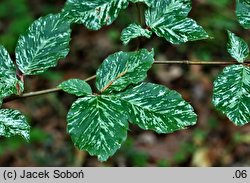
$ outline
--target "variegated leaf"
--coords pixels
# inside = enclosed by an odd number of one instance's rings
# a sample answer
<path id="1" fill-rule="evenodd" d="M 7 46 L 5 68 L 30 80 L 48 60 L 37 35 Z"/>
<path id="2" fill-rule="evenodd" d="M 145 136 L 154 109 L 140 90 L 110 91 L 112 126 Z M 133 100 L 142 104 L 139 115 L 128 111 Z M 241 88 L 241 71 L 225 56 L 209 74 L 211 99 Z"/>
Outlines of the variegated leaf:
<path id="1" fill-rule="evenodd" d="M 195 124 L 197 119 L 196 115 L 193 110 L 192 106 L 183 100 L 180 94 L 165 87 L 160 85 L 149 83 L 143 83 L 135 87 L 129 89 L 122 93 L 116 95 L 124 101 L 122 103 L 129 114 L 131 122 L 138 125 L 143 129 L 148 130 L 153 130 L 159 133 L 170 133 L 187 127 Z"/>
<path id="2" fill-rule="evenodd" d="M 233 33 L 229 31 L 228 30 L 229 41 L 227 45 L 228 51 L 234 59 L 235 58 L 239 63 L 243 63 L 248 56 L 249 54 L 249 48 L 247 44 L 244 40 L 237 36 Z"/>
<path id="3" fill-rule="evenodd" d="M 16 136 L 14 135 L 19 135 L 23 137 L 28 141 L 29 141 L 30 135 L 30 127 L 25 118 L 19 111 L 11 109 L 1 109 L 0 112 L 0 136 L 9 137 Z"/>
<path id="4" fill-rule="evenodd" d="M 121 103 L 117 98 L 110 96 L 86 96 L 86 97 L 78 99 L 72 106 L 67 116 L 68 126 L 67 125 L 68 131 L 75 145 L 81 150 L 86 150 L 92 155 L 97 155 L 99 160 L 103 161 L 107 160 L 109 156 L 112 156 L 121 145 L 126 138 L 128 127 L 128 118 L 126 113 L 122 112 L 123 110 Z"/>
<path id="5" fill-rule="evenodd" d="M 249 29 L 250 27 L 250 0 L 236 0 L 236 14 L 240 23 L 245 29 Z"/>
<path id="6" fill-rule="evenodd" d="M 0 74 L 1 78 L 4 77 L 8 77 L 10 75 L 15 75 L 16 73 L 16 69 L 14 64 L 10 57 L 10 56 L 6 49 L 1 45 L 0 46 Z"/>
<path id="7" fill-rule="evenodd" d="M 193 20 L 186 17 L 191 9 L 191 4 L 190 0 L 162 0 L 160 1 L 153 1 L 154 5 L 146 11 L 145 15 L 146 21 L 147 26 L 160 37 L 164 37 L 168 41 L 174 44 L 178 44 L 183 43 L 189 41 L 193 41 L 203 39 L 205 39 L 209 37 L 205 30 L 200 26 Z"/>
<path id="8" fill-rule="evenodd" d="M 16 95 L 23 91 L 23 83 L 19 80 L 17 79 L 16 74 L 16 70 L 15 66 L 10 57 L 7 51 L 4 47 L 0 45 L 0 97 L 1 99 L 8 96 L 12 95 Z"/>
<path id="9" fill-rule="evenodd" d="M 147 72 L 151 67 L 154 61 L 154 52 L 152 51 L 150 52 L 145 49 L 140 50 L 135 52 L 119 52 L 112 55 L 105 59 L 97 71 L 96 82 L 97 89 L 102 92 L 120 91 L 124 89 L 131 84 L 136 84 L 144 80 L 147 76 Z"/>
<path id="10" fill-rule="evenodd" d="M 128 4 L 128 0 L 76 0 L 67 0 L 67 2 L 63 10 L 66 15 L 72 22 L 77 23 L 83 24 L 89 29 L 93 30 L 97 30 L 101 28 L 102 26 L 106 25 L 110 25 L 118 16 L 120 11 L 123 9 L 127 8 Z"/>
<path id="11" fill-rule="evenodd" d="M 241 126 L 250 122 L 250 68 L 243 65 L 233 65 L 225 68 L 223 71 L 214 82 L 213 99 L 213 103 L 217 109 L 221 111 L 232 121 L 237 125 Z"/>
<path id="12" fill-rule="evenodd" d="M 69 51 L 69 46 L 71 29 L 70 28 L 70 23 L 65 20 L 62 15 L 58 14 L 54 15 L 50 14 L 50 15 L 41 18 L 37 20 L 30 26 L 25 35 L 21 36 L 18 41 L 16 51 L 16 61 L 19 68 L 25 75 L 33 75 L 42 73 L 49 68 L 56 66 L 59 59 L 65 58 Z"/>
<path id="13" fill-rule="evenodd" d="M 88 83 L 87 84 L 84 80 L 76 79 L 69 79 L 69 80 L 62 82 L 58 87 L 62 89 L 64 91 L 71 94 L 78 96 L 84 96 L 90 94 L 92 94 L 92 90 Z"/>
<path id="14" fill-rule="evenodd" d="M 143 36 L 149 38 L 151 37 L 152 33 L 152 32 L 146 29 L 143 29 L 140 25 L 134 24 L 130 24 L 129 26 L 122 31 L 121 35 L 121 39 L 123 43 L 124 44 L 128 44 L 130 41 L 132 39 Z"/>

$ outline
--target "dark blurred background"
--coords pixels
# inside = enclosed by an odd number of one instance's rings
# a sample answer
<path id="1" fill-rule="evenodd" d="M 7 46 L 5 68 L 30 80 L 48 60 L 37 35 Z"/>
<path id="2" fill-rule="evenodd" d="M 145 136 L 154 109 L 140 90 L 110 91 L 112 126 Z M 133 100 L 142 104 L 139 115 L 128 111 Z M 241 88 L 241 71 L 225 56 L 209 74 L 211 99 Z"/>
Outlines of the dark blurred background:
<path id="1" fill-rule="evenodd" d="M 76 98 L 63 92 L 14 101 L 3 106 L 19 109 L 26 115 L 32 127 L 31 132 L 31 142 L 27 143 L 20 137 L 8 138 L 0 138 L 0 166 L 250 166 L 250 124 L 238 128 L 223 115 L 215 110 L 211 102 L 213 81 L 222 70 L 223 66 L 160 65 L 154 65 L 150 71 L 147 80 L 153 82 L 164 85 L 181 93 L 184 99 L 191 103 L 198 115 L 198 124 L 190 128 L 171 134 L 159 135 L 153 132 L 140 130 L 137 126 L 130 125 L 130 130 L 126 141 L 113 157 L 104 163 L 98 162 L 96 157 L 91 157 L 85 152 L 76 150 L 66 130 L 66 115 L 72 103 Z M 136 6 L 131 4 L 128 9 L 121 12 L 119 17 L 111 26 L 105 27 L 99 31 L 90 31 L 80 25 L 73 25 L 72 37 L 70 54 L 58 64 L 57 68 L 52 69 L 41 75 L 28 77 L 25 84 L 26 92 L 35 91 L 54 87 L 64 80 L 71 78 L 79 78 L 83 79 L 94 74 L 96 70 L 104 59 L 110 54 L 120 50 L 126 51 L 135 49 L 136 39 L 127 46 L 123 46 L 120 40 L 120 32 L 136 19 Z M 226 50 L 227 37 L 226 29 L 233 31 L 245 39 L 250 44 L 249 30 L 244 30 L 238 23 L 234 12 L 235 8 L 235 2 L 231 0 L 193 0 L 193 8 L 190 14 L 214 39 L 192 42 L 181 45 L 171 45 L 163 39 L 154 36 L 149 40 L 142 39 L 144 48 L 155 48 L 156 60 L 180 60 L 187 59 L 196 61 L 217 60 L 232 60 Z M 49 13 L 58 13 L 62 8 L 66 0 L 0 0 L 0 43 L 6 47 L 14 59 L 15 46 L 19 35 L 23 33 L 34 20 Z M 94 82 L 89 83 L 94 87 Z"/>

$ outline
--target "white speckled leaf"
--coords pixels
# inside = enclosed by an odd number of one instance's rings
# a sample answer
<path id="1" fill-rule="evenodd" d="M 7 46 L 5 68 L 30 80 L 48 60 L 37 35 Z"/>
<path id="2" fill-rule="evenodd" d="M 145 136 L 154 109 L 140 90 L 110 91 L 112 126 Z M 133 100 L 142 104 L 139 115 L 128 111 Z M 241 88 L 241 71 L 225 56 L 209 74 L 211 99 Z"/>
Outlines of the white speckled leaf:
<path id="1" fill-rule="evenodd" d="M 14 135 L 19 135 L 23 137 L 28 141 L 29 141 L 30 135 L 30 127 L 25 118 L 19 111 L 11 109 L 1 109 L 0 112 L 0 136 L 9 137 L 16 136 Z"/>
<path id="2" fill-rule="evenodd" d="M 182 99 L 181 95 L 175 91 L 170 90 L 163 86 L 155 84 L 149 83 L 143 83 L 133 88 L 129 89 L 124 92 L 117 95 L 119 97 L 123 100 L 123 104 L 125 108 L 128 112 L 130 117 L 130 121 L 135 124 L 139 125 L 142 129 L 149 130 L 153 130 L 159 133 L 170 133 L 187 127 L 196 123 L 197 117 L 193 110 L 192 106 Z"/>
<path id="3" fill-rule="evenodd" d="M 145 48 L 135 52 L 118 52 L 112 55 L 105 59 L 97 71 L 96 84 L 97 89 L 102 92 L 120 91 L 124 89 L 131 84 L 136 84 L 144 80 L 147 75 L 147 71 L 151 68 L 154 61 L 154 51 L 149 52 Z"/>
<path id="4" fill-rule="evenodd" d="M 245 29 L 249 29 L 250 27 L 250 0 L 236 0 L 236 14 L 240 23 Z"/>
<path id="5" fill-rule="evenodd" d="M 123 30 L 121 34 L 121 39 L 123 43 L 124 44 L 128 44 L 130 41 L 132 39 L 143 36 L 149 38 L 151 37 L 152 33 L 152 32 L 146 29 L 143 29 L 140 25 L 134 24 L 130 24 L 129 26 L 124 29 Z"/>
<path id="6" fill-rule="evenodd" d="M 76 0 L 67 0 L 67 2 L 63 10 L 66 15 L 69 19 L 75 23 L 79 23 L 83 24 L 89 29 L 93 30 L 97 30 L 101 28 L 102 26 L 106 25 L 110 25 L 118 16 L 121 10 L 127 8 L 128 4 L 128 0 Z"/>
<path id="7" fill-rule="evenodd" d="M 248 56 L 249 54 L 249 48 L 247 44 L 244 40 L 237 36 L 233 33 L 229 31 L 228 30 L 229 41 L 227 45 L 228 52 L 230 53 L 232 57 L 236 59 L 239 63 L 243 63 Z"/>
<path id="8" fill-rule="evenodd" d="M 164 37 L 168 41 L 174 44 L 178 44 L 183 43 L 189 41 L 193 41 L 203 39 L 205 39 L 209 37 L 205 30 L 200 26 L 193 20 L 187 17 L 191 9 L 191 4 L 190 0 L 163 0 L 159 1 L 153 1 L 154 5 L 145 12 L 146 23 L 148 27 L 160 37 Z"/>
<path id="9" fill-rule="evenodd" d="M 12 95 L 16 95 L 23 91 L 24 85 L 23 87 L 23 83 L 19 80 L 17 79 L 16 74 L 16 70 L 15 66 L 10 57 L 7 51 L 4 47 L 0 45 L 0 98 L 3 98 Z"/>
<path id="10" fill-rule="evenodd" d="M 77 79 L 69 79 L 69 80 L 62 82 L 58 87 L 62 89 L 64 91 L 71 94 L 78 96 L 84 96 L 90 94 L 92 94 L 92 90 L 88 83 L 83 80 Z"/>
<path id="11" fill-rule="evenodd" d="M 16 73 L 16 69 L 14 64 L 9 55 L 9 54 L 5 48 L 1 45 L 0 46 L 0 72 L 1 78 L 4 77 L 8 77 L 10 75 L 15 75 Z"/>
<path id="12" fill-rule="evenodd" d="M 75 145 L 81 150 L 86 150 L 92 155 L 97 155 L 99 160 L 103 161 L 107 160 L 109 156 L 112 156 L 121 145 L 124 140 L 126 139 L 128 127 L 128 118 L 126 113 L 122 112 L 123 109 L 121 103 L 117 98 L 110 96 L 88 96 L 83 98 L 78 99 L 72 106 L 67 116 L 68 127 L 68 131 Z"/>
<path id="13" fill-rule="evenodd" d="M 213 103 L 217 109 L 221 111 L 232 121 L 237 125 L 241 126 L 250 122 L 250 68 L 243 65 L 233 65 L 225 68 L 223 71 L 214 82 L 213 99 Z"/>
<path id="14" fill-rule="evenodd" d="M 21 36 L 18 41 L 16 51 L 16 61 L 19 68 L 25 75 L 34 75 L 42 73 L 49 68 L 56 66 L 59 59 L 65 58 L 69 51 L 69 46 L 71 29 L 70 28 L 70 23 L 68 22 L 59 14 L 54 15 L 50 14 L 50 15 L 38 19 L 30 26 L 25 35 Z"/>
<path id="15" fill-rule="evenodd" d="M 149 7 L 153 5 L 153 1 L 155 0 L 128 0 L 131 2 L 136 3 L 140 2 L 145 3 L 148 7 L 149 5 Z"/>

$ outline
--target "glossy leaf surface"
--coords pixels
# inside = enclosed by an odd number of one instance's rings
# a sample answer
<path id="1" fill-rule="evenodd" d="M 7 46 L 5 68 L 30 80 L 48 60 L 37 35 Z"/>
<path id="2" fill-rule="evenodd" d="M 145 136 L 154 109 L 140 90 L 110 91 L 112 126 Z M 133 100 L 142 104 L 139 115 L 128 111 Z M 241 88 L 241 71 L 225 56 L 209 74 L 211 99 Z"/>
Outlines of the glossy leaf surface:
<path id="1" fill-rule="evenodd" d="M 82 150 L 86 150 L 92 155 L 97 155 L 99 160 L 104 161 L 110 156 L 112 156 L 121 145 L 124 140 L 126 139 L 128 126 L 128 118 L 126 113 L 122 112 L 123 110 L 122 106 L 120 101 L 114 97 L 110 96 L 88 96 L 83 98 L 78 99 L 72 106 L 69 112 L 67 117 L 68 125 L 68 131 L 74 143 L 78 148 Z"/>
<path id="2" fill-rule="evenodd" d="M 183 100 L 180 94 L 165 87 L 160 85 L 149 83 L 143 83 L 133 88 L 129 89 L 122 93 L 117 95 L 123 100 L 123 104 L 130 117 L 130 121 L 135 124 L 139 125 L 142 129 L 149 130 L 153 130 L 159 133 L 170 133 L 187 127 L 195 124 L 197 119 L 196 115 L 193 110 L 192 106 Z"/>
<path id="3" fill-rule="evenodd" d="M 102 92 L 120 91 L 124 89 L 131 84 L 136 84 L 142 81 L 146 78 L 147 72 L 151 67 L 154 61 L 154 52 L 152 51 L 150 52 L 145 49 L 140 50 L 135 52 L 118 52 L 112 55 L 105 59 L 97 71 L 96 84 L 98 90 Z"/>
<path id="4" fill-rule="evenodd" d="M 65 58 L 69 51 L 69 46 L 71 29 L 70 28 L 70 23 L 65 20 L 60 14 L 54 15 L 50 14 L 50 15 L 41 18 L 37 20 L 30 26 L 25 35 L 21 36 L 18 41 L 16 51 L 16 61 L 19 68 L 25 75 L 33 75 L 42 73 L 51 67 L 55 67 L 59 59 Z"/>
<path id="5" fill-rule="evenodd" d="M 214 83 L 213 98 L 213 102 L 216 108 L 221 111 L 232 121 L 236 124 L 240 126 L 250 122 L 250 68 L 243 65 L 233 65 L 225 68 L 215 81 Z"/>
<path id="6" fill-rule="evenodd" d="M 250 0 L 236 0 L 236 14 L 240 23 L 244 28 L 249 29 L 250 27 Z"/>
<path id="7" fill-rule="evenodd" d="M 92 90 L 88 83 L 87 84 L 84 80 L 76 79 L 69 79 L 69 80 L 62 82 L 58 87 L 62 89 L 64 91 L 71 94 L 78 96 L 84 96 L 90 94 L 92 94 Z"/>
<path id="8" fill-rule="evenodd" d="M 190 0 L 162 0 L 160 1 L 153 1 L 154 5 L 146 11 L 145 15 L 146 21 L 147 26 L 160 37 L 164 37 L 168 41 L 174 44 L 184 43 L 188 41 L 193 41 L 203 39 L 205 39 L 209 37 L 204 29 L 200 26 L 193 20 L 187 17 L 187 16 L 191 9 L 191 4 Z"/>
<path id="9" fill-rule="evenodd" d="M 12 95 L 18 94 L 23 91 L 23 83 L 17 79 L 16 74 L 16 70 L 15 66 L 8 53 L 6 49 L 2 46 L 0 46 L 0 98 L 3 98 Z"/>
<path id="10" fill-rule="evenodd" d="M 123 9 L 127 8 L 128 4 L 128 0 L 76 0 L 67 0 L 67 2 L 64 8 L 64 13 L 66 13 L 66 15 L 72 22 L 77 23 L 83 24 L 89 29 L 93 30 L 97 30 L 101 28 L 102 26 L 106 25 L 110 25 L 118 16 L 120 11 Z"/>
<path id="11" fill-rule="evenodd" d="M 0 109 L 0 136 L 9 137 L 16 136 L 14 135 L 19 135 L 23 137 L 28 141 L 29 141 L 30 133 L 30 127 L 25 118 L 19 111 L 10 109 Z"/>
<path id="12" fill-rule="evenodd" d="M 228 30 L 229 41 L 227 45 L 228 51 L 234 59 L 235 58 L 239 63 L 243 63 L 248 56 L 249 54 L 249 48 L 247 44 L 244 40 L 237 36 L 233 33 L 229 31 Z"/>
<path id="13" fill-rule="evenodd" d="M 146 29 L 143 29 L 140 25 L 134 24 L 130 24 L 129 26 L 122 31 L 121 35 L 121 39 L 123 43 L 124 44 L 128 44 L 130 41 L 132 39 L 143 36 L 149 38 L 151 37 L 152 33 L 152 32 Z"/>

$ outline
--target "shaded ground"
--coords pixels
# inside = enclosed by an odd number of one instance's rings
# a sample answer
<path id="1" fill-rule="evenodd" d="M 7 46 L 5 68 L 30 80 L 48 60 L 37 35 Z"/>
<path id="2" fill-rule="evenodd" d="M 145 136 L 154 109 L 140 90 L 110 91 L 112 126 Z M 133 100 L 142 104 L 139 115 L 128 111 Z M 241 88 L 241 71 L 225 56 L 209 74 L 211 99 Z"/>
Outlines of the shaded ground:
<path id="1" fill-rule="evenodd" d="M 76 98 L 63 92 L 11 102 L 3 106 L 19 109 L 27 116 L 32 127 L 30 143 L 23 142 L 21 138 L 0 139 L 0 166 L 7 166 L 250 166 L 250 124 L 243 127 L 235 127 L 226 117 L 215 110 L 211 103 L 213 80 L 224 67 L 165 65 L 154 65 L 150 72 L 147 80 L 164 85 L 181 93 L 184 98 L 192 104 L 199 117 L 197 125 L 188 129 L 171 134 L 159 135 L 150 131 L 142 131 L 137 127 L 131 125 L 127 140 L 119 151 L 105 163 L 98 162 L 96 158 L 90 156 L 86 153 L 77 151 L 66 132 L 66 114 L 72 103 Z M 43 75 L 26 78 L 26 92 L 52 88 L 68 78 L 85 78 L 94 74 L 101 62 L 110 54 L 120 50 L 132 50 L 136 45 L 136 40 L 127 47 L 123 46 L 119 38 L 121 30 L 136 19 L 135 6 L 130 6 L 129 10 L 123 11 L 114 24 L 97 32 L 86 30 L 83 26 L 77 25 L 73 26 L 71 50 L 67 58 L 59 63 L 58 67 L 50 70 Z M 234 4 L 228 0 L 207 1 L 194 0 L 191 16 L 195 19 L 205 28 L 214 39 L 194 42 L 176 46 L 171 45 L 161 38 L 154 37 L 148 41 L 143 39 L 143 47 L 150 48 L 155 47 L 156 60 L 180 60 L 184 59 L 197 60 L 231 60 L 226 51 L 226 38 L 225 29 L 230 29 L 243 37 L 250 43 L 249 31 L 244 30 L 238 25 L 234 12 Z M 34 19 L 52 12 L 57 12 L 62 8 L 65 1 L 61 0 L 54 1 L 50 0 L 1 0 L 0 5 L 0 42 L 14 55 L 15 44 L 19 36 Z"/>

